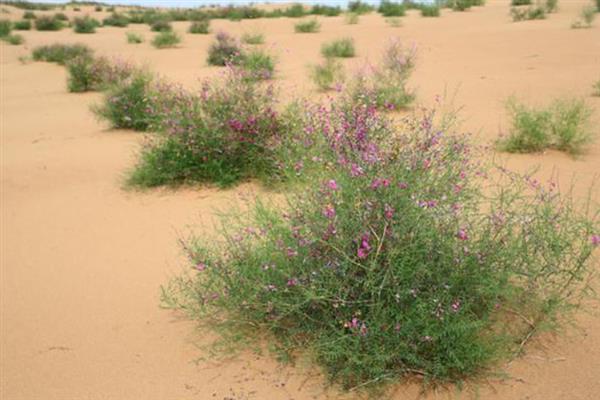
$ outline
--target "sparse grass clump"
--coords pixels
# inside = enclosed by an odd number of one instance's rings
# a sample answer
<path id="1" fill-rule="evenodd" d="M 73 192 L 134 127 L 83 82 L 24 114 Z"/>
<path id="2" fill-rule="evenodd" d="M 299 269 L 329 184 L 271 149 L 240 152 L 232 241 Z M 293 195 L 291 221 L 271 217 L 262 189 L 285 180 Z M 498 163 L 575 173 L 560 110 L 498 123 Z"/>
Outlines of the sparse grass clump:
<path id="1" fill-rule="evenodd" d="M 190 25 L 188 32 L 194 34 L 208 34 L 210 30 L 210 20 L 208 19 L 204 19 L 197 21 L 193 21 Z"/>
<path id="2" fill-rule="evenodd" d="M 516 22 L 527 20 L 538 20 L 545 19 L 547 12 L 544 6 L 538 5 L 530 6 L 526 8 L 512 7 L 510 11 L 511 16 L 513 21 Z"/>
<path id="3" fill-rule="evenodd" d="M 81 92 L 105 90 L 111 86 L 122 82 L 138 72 L 131 64 L 117 60 L 112 61 L 105 57 L 99 57 L 97 58 L 87 55 L 72 59 L 67 65 L 69 75 L 68 80 L 68 90 L 71 92 Z"/>
<path id="4" fill-rule="evenodd" d="M 69 19 L 67 15 L 63 13 L 56 13 L 52 18 L 59 21 L 69 21 Z"/>
<path id="5" fill-rule="evenodd" d="M 98 21 L 88 16 L 83 17 L 76 17 L 73 21 L 73 28 L 74 32 L 79 33 L 95 33 L 97 27 L 101 25 Z"/>
<path id="6" fill-rule="evenodd" d="M 257 45 L 264 44 L 265 40 L 265 38 L 264 34 L 260 33 L 247 33 L 249 32 L 245 33 L 241 36 L 241 41 L 246 44 L 255 45 Z"/>
<path id="7" fill-rule="evenodd" d="M 177 33 L 170 31 L 162 31 L 157 34 L 152 41 L 153 46 L 160 49 L 176 47 L 181 41 L 180 37 Z"/>
<path id="8" fill-rule="evenodd" d="M 386 18 L 386 20 L 385 20 L 388 25 L 395 28 L 403 26 L 402 25 L 402 21 L 400 18 L 396 17 L 389 17 L 391 18 Z"/>
<path id="9" fill-rule="evenodd" d="M 65 45 L 56 43 L 58 44 L 39 46 L 33 49 L 32 56 L 33 60 L 38 61 L 52 62 L 64 65 L 75 58 L 82 57 L 91 57 L 93 54 L 93 50 L 86 45 L 78 44 Z"/>
<path id="10" fill-rule="evenodd" d="M 229 63 L 235 64 L 239 64 L 239 61 L 242 54 L 242 50 L 239 44 L 235 38 L 224 32 L 218 32 L 214 41 L 211 45 L 208 52 L 207 62 L 209 65 L 224 66 Z"/>
<path id="11" fill-rule="evenodd" d="M 162 305 L 183 311 L 230 339 L 239 338 L 244 345 L 269 337 L 283 360 L 309 354 L 331 380 L 350 390 L 418 376 L 432 383 L 462 382 L 466 378 L 486 374 L 501 361 L 520 353 L 528 340 L 543 329 L 554 325 L 560 316 L 581 302 L 595 269 L 594 247 L 600 244 L 598 214 L 581 215 L 570 200 L 561 196 L 553 184 L 543 189 L 535 180 L 500 170 L 500 182 L 485 180 L 492 172 L 473 158 L 477 151 L 464 136 L 447 134 L 447 129 L 437 125 L 431 113 L 409 119 L 399 127 L 370 109 L 359 105 L 348 109 L 320 107 L 310 110 L 299 141 L 316 148 L 318 166 L 306 186 L 288 196 L 284 205 L 257 202 L 251 213 L 234 213 L 224 218 L 219 237 L 197 237 L 183 242 L 189 262 L 185 273 L 162 288 Z"/>
<path id="12" fill-rule="evenodd" d="M 0 38 L 3 40 L 12 45 L 19 45 L 24 44 L 25 40 L 23 36 L 19 34 L 8 34 L 10 35 Z"/>
<path id="13" fill-rule="evenodd" d="M 343 80 L 343 66 L 337 59 L 327 57 L 322 63 L 310 67 L 310 77 L 315 84 L 320 90 L 325 91 L 333 89 L 336 84 L 340 84 Z"/>
<path id="14" fill-rule="evenodd" d="M 332 57 L 347 58 L 354 57 L 355 53 L 354 40 L 351 38 L 345 38 L 326 43 L 321 47 L 321 54 L 325 57 Z"/>
<path id="15" fill-rule="evenodd" d="M 545 7 L 547 12 L 549 13 L 553 13 L 558 11 L 558 0 L 546 0 L 545 3 Z"/>
<path id="16" fill-rule="evenodd" d="M 397 2 L 393 2 L 388 0 L 382 0 L 379 6 L 378 11 L 380 13 L 385 17 L 398 17 L 406 15 L 406 9 L 405 5 Z"/>
<path id="17" fill-rule="evenodd" d="M 158 32 L 171 32 L 172 30 L 172 26 L 170 22 L 166 20 L 159 19 L 159 20 L 154 21 L 151 25 L 151 31 Z"/>
<path id="18" fill-rule="evenodd" d="M 345 23 L 351 25 L 360 23 L 359 22 L 360 16 L 358 13 L 350 12 L 345 15 Z"/>
<path id="19" fill-rule="evenodd" d="M 122 14 L 116 13 L 114 13 L 109 16 L 103 19 L 103 25 L 105 26 L 122 27 L 126 27 L 129 25 L 130 21 L 128 17 Z"/>
<path id="20" fill-rule="evenodd" d="M 12 29 L 12 24 L 10 20 L 9 20 L 4 19 L 0 20 L 0 38 L 8 36 L 11 33 Z"/>
<path id="21" fill-rule="evenodd" d="M 507 103 L 507 108 L 512 121 L 512 125 L 509 135 L 498 142 L 500 149 L 509 152 L 525 153 L 538 152 L 548 149 L 556 149 L 575 155 L 583 153 L 586 145 L 593 141 L 593 133 L 590 129 L 590 118 L 592 113 L 583 100 L 573 99 L 562 99 L 554 101 L 549 107 L 536 109 L 522 104 L 511 98 Z"/>
<path id="22" fill-rule="evenodd" d="M 37 18 L 34 12 L 32 11 L 25 11 L 23 15 L 23 19 L 35 19 Z"/>
<path id="23" fill-rule="evenodd" d="M 600 78 L 592 87 L 593 91 L 593 95 L 596 96 L 600 96 Z"/>
<path id="24" fill-rule="evenodd" d="M 17 21 L 13 23 L 13 28 L 16 30 L 31 30 L 32 26 L 32 25 L 30 20 L 20 20 L 22 21 Z"/>
<path id="25" fill-rule="evenodd" d="M 376 10 L 377 9 L 373 6 L 367 3 L 365 3 L 359 0 L 354 0 L 356 1 L 349 1 L 347 7 L 349 12 L 354 13 L 360 15 L 369 13 Z"/>
<path id="26" fill-rule="evenodd" d="M 36 30 L 41 31 L 57 31 L 62 29 L 64 25 L 62 21 L 53 17 L 45 16 L 39 16 L 35 21 L 35 26 Z"/>
<path id="27" fill-rule="evenodd" d="M 126 33 L 127 41 L 130 44 L 138 44 L 143 43 L 144 39 L 142 35 L 134 32 L 128 32 Z"/>
<path id="28" fill-rule="evenodd" d="M 421 15 L 424 17 L 439 17 L 440 15 L 440 7 L 437 5 L 424 5 L 420 7 L 421 11 Z"/>
<path id="29" fill-rule="evenodd" d="M 251 50 L 243 53 L 242 60 L 240 65 L 248 79 L 261 80 L 267 80 L 273 77 L 275 69 L 275 62 L 274 57 L 262 50 Z"/>
<path id="30" fill-rule="evenodd" d="M 244 70 L 230 68 L 222 81 L 205 81 L 201 96 L 197 96 L 177 87 L 167 86 L 157 89 L 156 99 L 177 99 L 157 108 L 164 110 L 161 126 L 164 133 L 143 150 L 140 160 L 128 182 L 135 186 L 150 187 L 162 185 L 175 185 L 184 183 L 209 182 L 222 186 L 228 186 L 245 179 L 256 178 L 269 181 L 277 171 L 273 157 L 273 147 L 282 133 L 279 114 L 275 110 L 276 99 L 271 87 L 246 78 Z"/>
<path id="31" fill-rule="evenodd" d="M 484 5 L 485 1 L 486 0 L 449 0 L 447 3 L 449 7 L 450 7 L 455 11 L 466 11 L 470 9 L 471 7 Z"/>
<path id="32" fill-rule="evenodd" d="M 296 33 L 315 33 L 319 31 L 320 29 L 320 23 L 315 19 L 309 19 L 311 20 L 301 21 L 299 22 L 294 25 L 294 29 Z"/>
<path id="33" fill-rule="evenodd" d="M 586 5 L 581 11 L 580 15 L 580 19 L 574 22 L 570 27 L 574 29 L 589 28 L 591 27 L 594 20 L 595 19 L 596 9 L 594 5 Z"/>

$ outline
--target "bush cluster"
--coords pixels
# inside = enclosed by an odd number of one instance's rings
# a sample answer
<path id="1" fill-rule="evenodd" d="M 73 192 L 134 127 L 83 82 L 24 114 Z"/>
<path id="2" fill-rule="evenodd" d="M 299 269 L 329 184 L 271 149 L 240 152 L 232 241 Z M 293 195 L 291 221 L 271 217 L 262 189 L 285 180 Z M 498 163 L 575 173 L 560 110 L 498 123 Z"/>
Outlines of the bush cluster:
<path id="1" fill-rule="evenodd" d="M 35 26 L 36 30 L 41 31 L 56 31 L 60 30 L 64 27 L 63 20 L 55 17 L 45 16 L 41 16 L 35 19 Z"/>
<path id="2" fill-rule="evenodd" d="M 143 43 L 144 39 L 142 35 L 134 32 L 128 32 L 126 33 L 127 41 L 130 44 L 138 44 Z"/>
<path id="3" fill-rule="evenodd" d="M 166 48 L 171 48 L 177 46 L 181 41 L 181 37 L 177 33 L 170 31 L 159 31 L 152 41 L 152 45 L 157 48 L 161 49 Z"/>
<path id="4" fill-rule="evenodd" d="M 325 57 L 332 57 L 347 58 L 355 56 L 355 51 L 354 40 L 351 38 L 344 38 L 323 44 L 321 48 L 321 54 Z"/>
<path id="5" fill-rule="evenodd" d="M 33 49 L 32 54 L 32 58 L 36 61 L 42 61 L 58 63 L 58 64 L 63 65 L 76 58 L 81 57 L 91 57 L 93 54 L 93 50 L 87 46 L 82 44 L 57 44 L 39 46 Z"/>
<path id="6" fill-rule="evenodd" d="M 31 30 L 32 26 L 31 21 L 29 20 L 24 19 L 24 20 L 14 22 L 13 25 L 13 29 L 18 30 Z"/>
<path id="7" fill-rule="evenodd" d="M 111 15 L 103 19 L 103 25 L 106 26 L 123 27 L 127 27 L 129 24 L 129 18 L 125 15 L 114 12 Z"/>
<path id="8" fill-rule="evenodd" d="M 114 85 L 124 81 L 134 75 L 140 73 L 137 69 L 130 64 L 119 60 L 112 61 L 105 57 L 94 57 L 90 55 L 84 55 L 75 58 L 67 63 L 68 73 L 68 90 L 71 92 L 80 92 L 105 90 Z"/>
<path id="9" fill-rule="evenodd" d="M 312 19 L 308 20 L 299 22 L 294 25 L 294 29 L 296 33 L 315 33 L 319 31 L 320 29 L 320 23 L 315 19 Z"/>
<path id="10" fill-rule="evenodd" d="M 194 21 L 191 23 L 188 32 L 194 34 L 209 34 L 210 20 L 206 19 L 202 19 L 204 20 Z"/>
<path id="11" fill-rule="evenodd" d="M 73 28 L 74 32 L 79 33 L 96 33 L 96 28 L 100 26 L 100 22 L 95 19 L 89 17 L 88 15 L 84 17 L 76 17 L 73 21 Z"/>
<path id="12" fill-rule="evenodd" d="M 310 67 L 310 77 L 317 87 L 322 91 L 326 91 L 332 89 L 337 85 L 341 85 L 344 79 L 344 72 L 342 64 L 334 58 L 330 57 L 326 57 L 322 63 Z"/>

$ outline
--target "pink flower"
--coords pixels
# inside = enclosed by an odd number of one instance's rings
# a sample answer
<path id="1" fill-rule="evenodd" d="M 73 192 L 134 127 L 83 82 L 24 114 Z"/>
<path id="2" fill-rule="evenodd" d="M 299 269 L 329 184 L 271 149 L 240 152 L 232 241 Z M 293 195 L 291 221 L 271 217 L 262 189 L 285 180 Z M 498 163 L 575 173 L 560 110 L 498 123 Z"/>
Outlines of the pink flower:
<path id="1" fill-rule="evenodd" d="M 196 265 L 196 269 L 201 272 L 205 270 L 207 267 L 205 263 L 201 262 Z"/>
<path id="2" fill-rule="evenodd" d="M 408 188 L 408 184 L 404 182 L 400 182 L 398 185 L 399 188 L 402 189 L 406 189 Z"/>
<path id="3" fill-rule="evenodd" d="M 287 249 L 287 256 L 290 257 L 294 257 L 298 255 L 298 252 L 295 250 L 289 247 Z"/>
<path id="4" fill-rule="evenodd" d="M 385 204 L 384 208 L 384 212 L 385 218 L 389 220 L 393 218 L 395 210 L 394 209 L 394 208 L 386 204 Z"/>
<path id="5" fill-rule="evenodd" d="M 334 218 L 336 214 L 334 206 L 328 205 L 324 208 L 323 213 L 323 214 L 326 218 L 330 219 Z"/>
<path id="6" fill-rule="evenodd" d="M 357 250 L 357 254 L 358 258 L 363 259 L 367 257 L 369 252 L 361 247 Z"/>
<path id="7" fill-rule="evenodd" d="M 364 172 L 362 168 L 358 165 L 356 164 L 352 164 L 351 167 L 351 176 L 354 177 L 360 176 L 364 174 Z"/>
<path id="8" fill-rule="evenodd" d="M 369 243 L 369 234 L 365 234 L 361 237 L 361 241 L 359 249 L 357 250 L 357 254 L 358 258 L 363 259 L 367 257 L 371 249 L 371 247 Z"/>
<path id="9" fill-rule="evenodd" d="M 327 183 L 327 187 L 332 190 L 338 190 L 339 187 L 338 186 L 336 181 L 334 180 L 329 180 Z"/>
<path id="10" fill-rule="evenodd" d="M 600 235 L 592 235 L 591 237 L 591 241 L 592 245 L 596 246 L 600 245 Z"/>
<path id="11" fill-rule="evenodd" d="M 296 286 L 298 283 L 298 281 L 294 278 L 290 278 L 287 282 L 287 286 L 290 287 Z"/>
<path id="12" fill-rule="evenodd" d="M 460 304 L 461 304 L 459 300 L 457 300 L 453 302 L 451 306 L 453 312 L 458 312 L 460 308 Z"/>
<path id="13" fill-rule="evenodd" d="M 464 241 L 468 240 L 468 235 L 466 230 L 462 228 L 457 232 L 457 238 Z"/>
<path id="14" fill-rule="evenodd" d="M 378 189 L 376 188 L 382 187 L 386 188 L 389 187 L 390 183 L 390 181 L 389 179 L 385 179 L 377 178 L 373 180 L 370 187 L 373 189 Z"/>

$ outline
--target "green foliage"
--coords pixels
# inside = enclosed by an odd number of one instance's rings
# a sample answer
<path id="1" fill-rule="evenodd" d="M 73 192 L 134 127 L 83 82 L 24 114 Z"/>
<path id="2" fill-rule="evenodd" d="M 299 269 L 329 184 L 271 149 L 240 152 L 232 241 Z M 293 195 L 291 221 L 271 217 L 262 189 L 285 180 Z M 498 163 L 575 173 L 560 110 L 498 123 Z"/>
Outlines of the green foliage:
<path id="1" fill-rule="evenodd" d="M 22 21 L 17 21 L 13 23 L 13 28 L 16 30 L 31 30 L 32 25 L 30 20 L 20 20 Z"/>
<path id="2" fill-rule="evenodd" d="M 172 30 L 172 26 L 170 22 L 166 20 L 155 20 L 151 25 L 151 31 L 158 32 L 171 32 Z"/>
<path id="3" fill-rule="evenodd" d="M 558 10 L 558 0 L 546 0 L 545 4 L 546 12 L 549 13 L 557 12 Z"/>
<path id="4" fill-rule="evenodd" d="M 269 54 L 262 50 L 251 50 L 251 51 L 243 53 L 242 57 L 241 66 L 248 79 L 261 80 L 267 80 L 273 78 L 275 67 L 275 59 Z"/>
<path id="5" fill-rule="evenodd" d="M 104 90 L 108 89 L 112 85 L 119 84 L 135 74 L 140 73 L 131 65 L 121 61 L 116 61 L 112 62 L 108 59 L 104 57 L 95 58 L 89 55 L 85 55 L 74 59 L 68 62 L 67 66 L 69 75 L 68 80 L 68 90 L 71 92 L 80 92 Z"/>
<path id="6" fill-rule="evenodd" d="M 143 43 L 144 39 L 142 35 L 134 32 L 128 32 L 126 33 L 127 41 L 130 44 L 138 44 Z"/>
<path id="7" fill-rule="evenodd" d="M 386 17 L 397 17 L 404 16 L 406 12 L 406 8 L 403 4 L 395 2 L 388 0 L 382 0 L 377 11 Z"/>
<path id="8" fill-rule="evenodd" d="M 327 58 L 332 57 L 347 58 L 354 57 L 355 53 L 354 40 L 351 38 L 345 38 L 332 41 L 333 42 L 324 43 L 321 48 L 321 54 Z"/>
<path id="9" fill-rule="evenodd" d="M 562 197 L 552 185 L 544 189 L 530 177 L 495 170 L 502 178 L 499 182 L 483 181 L 492 171 L 470 158 L 475 149 L 465 137 L 446 134 L 447 128 L 436 124 L 432 113 L 409 118 L 400 127 L 361 105 L 347 109 L 320 107 L 306 111 L 308 120 L 300 124 L 300 142 L 311 143 L 320 160 L 307 185 L 290 195 L 283 206 L 256 203 L 253 212 L 225 217 L 219 237 L 196 237 L 183 243 L 190 262 L 185 273 L 162 288 L 162 305 L 178 309 L 222 333 L 259 341 L 267 336 L 286 358 L 308 353 L 332 380 L 349 390 L 417 376 L 434 383 L 461 382 L 468 377 L 485 375 L 501 361 L 520 353 L 527 340 L 579 304 L 595 271 L 594 247 L 598 245 L 598 214 L 582 215 L 568 198 Z"/>
<path id="10" fill-rule="evenodd" d="M 56 13 L 55 15 L 54 13 L 53 19 L 60 21 L 68 21 L 69 19 L 66 14 L 62 13 Z"/>
<path id="11" fill-rule="evenodd" d="M 420 7 L 421 11 L 421 15 L 424 17 L 439 17 L 440 15 L 440 10 L 439 6 L 435 5 L 424 5 Z"/>
<path id="12" fill-rule="evenodd" d="M 532 6 L 525 8 L 512 7 L 510 12 L 513 20 L 515 22 L 526 20 L 540 20 L 546 18 L 546 10 L 543 6 L 538 5 Z"/>
<path id="13" fill-rule="evenodd" d="M 96 6 L 95 9 L 96 12 L 101 12 L 103 11 L 103 7 L 101 6 Z"/>
<path id="14" fill-rule="evenodd" d="M 391 18 L 386 18 L 386 23 L 392 27 L 396 28 L 402 26 L 402 21 L 400 18 L 396 17 L 389 17 Z"/>
<path id="15" fill-rule="evenodd" d="M 359 23 L 359 19 L 360 17 L 358 13 L 352 12 L 350 12 L 345 15 L 345 22 L 350 25 L 357 24 Z"/>
<path id="16" fill-rule="evenodd" d="M 570 27 L 574 29 L 586 28 L 590 28 L 595 18 L 596 10 L 594 5 L 586 5 L 581 11 L 580 15 L 580 19 L 574 22 Z"/>
<path id="17" fill-rule="evenodd" d="M 264 34 L 260 33 L 247 33 L 249 32 L 245 33 L 241 36 L 241 41 L 246 44 L 255 45 L 264 44 L 265 40 L 265 38 Z"/>
<path id="18" fill-rule="evenodd" d="M 287 17 L 294 18 L 298 18 L 302 17 L 307 14 L 304 9 L 304 6 L 301 4 L 294 4 L 288 8 L 284 11 L 284 15 Z"/>
<path id="19" fill-rule="evenodd" d="M 239 64 L 240 59 L 242 54 L 242 50 L 235 38 L 224 32 L 218 32 L 214 41 L 209 48 L 207 62 L 209 65 L 224 66 L 229 63 L 235 64 Z"/>
<path id="20" fill-rule="evenodd" d="M 25 11 L 23 15 L 23 19 L 35 19 L 37 18 L 34 12 L 32 11 Z"/>
<path id="21" fill-rule="evenodd" d="M 206 19 L 205 19 L 197 21 L 193 21 L 190 25 L 188 32 L 194 34 L 209 34 L 210 20 Z"/>
<path id="22" fill-rule="evenodd" d="M 348 11 L 359 15 L 369 13 L 375 10 L 375 7 L 369 4 L 359 1 L 361 0 L 357 0 L 355 1 L 349 1 L 348 4 Z"/>
<path id="23" fill-rule="evenodd" d="M 36 30 L 41 31 L 57 31 L 62 29 L 64 25 L 62 21 L 48 16 L 39 16 L 35 21 L 35 26 Z"/>
<path id="24" fill-rule="evenodd" d="M 315 5 L 310 9 L 310 14 L 315 15 L 320 15 L 330 17 L 341 15 L 342 11 L 340 7 L 336 7 L 321 5 Z"/>
<path id="25" fill-rule="evenodd" d="M 91 57 L 93 54 L 93 50 L 86 45 L 78 44 L 70 44 L 68 45 L 55 43 L 57 44 L 40 46 L 36 47 L 32 52 L 32 56 L 33 60 L 38 61 L 52 62 L 64 65 L 70 61 L 78 57 Z"/>
<path id="26" fill-rule="evenodd" d="M 549 107 L 536 109 L 517 102 L 513 97 L 507 103 L 507 107 L 511 120 L 512 127 L 509 135 L 498 142 L 499 148 L 505 151 L 524 153 L 537 152 L 552 148 L 576 155 L 584 152 L 585 146 L 593 140 L 593 133 L 590 129 L 590 124 L 591 111 L 582 100 L 572 99 L 562 99 L 554 101 Z"/>
<path id="27" fill-rule="evenodd" d="M 73 21 L 73 26 L 74 32 L 79 33 L 96 33 L 96 27 L 100 26 L 100 22 L 95 19 L 89 17 L 88 15 L 84 17 L 76 17 Z"/>
<path id="28" fill-rule="evenodd" d="M 593 90 L 593 95 L 596 96 L 600 96 L 600 79 L 592 86 Z"/>
<path id="29" fill-rule="evenodd" d="M 455 11 L 465 11 L 470 9 L 471 7 L 484 5 L 485 1 L 486 0 L 449 0 L 448 5 L 450 7 Z"/>
<path id="30" fill-rule="evenodd" d="M 3 37 L 7 36 L 11 33 L 12 29 L 12 25 L 10 20 L 3 19 L 1 20 L 0 21 L 0 37 Z"/>
<path id="31" fill-rule="evenodd" d="M 7 36 L 2 37 L 2 40 L 4 40 L 8 43 L 12 45 L 19 45 L 24 44 L 25 40 L 23 36 L 19 34 L 10 34 Z"/>
<path id="32" fill-rule="evenodd" d="M 319 31 L 320 29 L 320 24 L 316 19 L 312 19 L 310 20 L 302 21 L 297 23 L 294 25 L 294 29 L 296 33 L 315 33 Z"/>
<path id="33" fill-rule="evenodd" d="M 153 38 L 152 43 L 153 46 L 160 49 L 167 48 L 176 47 L 181 41 L 180 37 L 177 33 L 170 31 L 161 31 Z"/>
<path id="34" fill-rule="evenodd" d="M 343 80 L 344 77 L 342 64 L 337 60 L 333 58 L 326 58 L 322 63 L 310 67 L 310 76 L 313 81 L 320 90 L 325 91 L 332 89 L 336 84 L 340 84 Z"/>
<path id="35" fill-rule="evenodd" d="M 114 12 L 111 15 L 103 19 L 103 25 L 106 26 L 122 27 L 126 27 L 129 25 L 130 21 L 128 17 L 122 14 L 121 14 Z"/>
<path id="36" fill-rule="evenodd" d="M 512 6 L 517 6 L 532 5 L 532 0 L 512 0 L 511 3 Z"/>

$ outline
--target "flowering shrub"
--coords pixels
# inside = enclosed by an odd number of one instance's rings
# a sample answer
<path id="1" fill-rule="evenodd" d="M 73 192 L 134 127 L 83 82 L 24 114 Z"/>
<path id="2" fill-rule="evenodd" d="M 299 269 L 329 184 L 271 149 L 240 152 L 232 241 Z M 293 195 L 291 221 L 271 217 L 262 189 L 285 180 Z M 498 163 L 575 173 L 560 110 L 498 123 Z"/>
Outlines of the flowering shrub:
<path id="1" fill-rule="evenodd" d="M 339 61 L 332 57 L 328 57 L 321 63 L 310 67 L 310 77 L 320 90 L 325 91 L 332 89 L 334 86 L 342 83 L 344 76 L 343 66 Z"/>
<path id="2" fill-rule="evenodd" d="M 355 56 L 355 51 L 354 40 L 351 38 L 344 38 L 323 44 L 321 48 L 321 54 L 325 57 L 334 57 L 347 58 Z"/>
<path id="3" fill-rule="evenodd" d="M 593 270 L 592 248 L 599 245 L 597 214 L 591 220 L 577 213 L 569 200 L 562 198 L 553 184 L 543 188 L 538 181 L 502 170 L 496 172 L 503 179 L 494 185 L 488 168 L 473 157 L 478 153 L 463 136 L 448 136 L 442 127 L 435 125 L 433 112 L 405 120 L 398 130 L 372 108 L 356 104 L 353 108 L 317 107 L 305 116 L 301 131 L 316 167 L 307 185 L 288 197 L 287 207 L 269 207 L 259 202 L 249 220 L 236 216 L 223 223 L 223 241 L 199 239 L 185 243 L 192 271 L 163 288 L 163 303 L 216 326 L 254 339 L 267 332 L 277 340 L 277 348 L 291 355 L 306 349 L 331 377 L 348 389 L 417 374 L 436 381 L 457 381 L 486 370 L 504 355 L 519 352 L 526 341 L 567 307 L 577 303 Z M 485 183 L 486 194 L 479 188 Z"/>
<path id="4" fill-rule="evenodd" d="M 224 66 L 229 63 L 232 64 L 239 64 L 240 57 L 242 53 L 242 50 L 235 38 L 234 38 L 225 32 L 218 32 L 216 35 L 215 42 L 210 45 L 207 62 L 209 65 Z"/>
<path id="5" fill-rule="evenodd" d="M 188 32 L 194 34 L 209 34 L 210 20 L 206 19 L 201 19 L 203 20 L 193 21 L 190 25 Z"/>
<path id="6" fill-rule="evenodd" d="M 111 85 L 118 84 L 131 76 L 136 72 L 136 68 L 131 64 L 121 61 L 112 61 L 105 57 L 100 57 L 96 58 L 89 56 L 81 56 L 69 62 L 67 66 L 69 75 L 68 80 L 68 89 L 72 92 L 82 92 L 100 90 L 105 90 Z"/>
<path id="7" fill-rule="evenodd" d="M 88 15 L 84 17 L 78 17 L 74 18 L 73 22 L 73 26 L 74 32 L 79 33 L 95 33 L 97 27 L 101 25 L 97 20 L 89 17 Z"/>
<path id="8" fill-rule="evenodd" d="M 273 57 L 265 51 L 259 49 L 255 49 L 248 52 L 244 52 L 242 55 L 241 68 L 243 68 L 248 79 L 261 80 L 267 80 L 273 77 L 275 69 L 275 61 Z"/>
<path id="9" fill-rule="evenodd" d="M 275 97 L 272 87 L 259 84 L 241 69 L 230 67 L 220 82 L 206 81 L 199 94 L 190 93 L 178 87 L 164 84 L 158 85 L 148 99 L 159 122 L 158 130 L 164 133 L 144 149 L 139 162 L 130 179 L 131 185 L 152 186 L 190 182 L 213 182 L 224 187 L 242 179 L 255 178 L 270 179 L 275 172 L 273 167 L 272 150 L 280 133 L 280 118 L 275 109 Z"/>
<path id="10" fill-rule="evenodd" d="M 372 105 L 380 109 L 394 109 L 408 106 L 415 98 L 414 93 L 407 88 L 407 81 L 415 66 L 416 52 L 416 47 L 406 48 L 397 40 L 392 40 L 387 47 L 379 64 L 366 70 L 360 71 L 346 88 L 345 93 L 346 101 L 353 103 L 357 102 L 368 106 Z"/>

